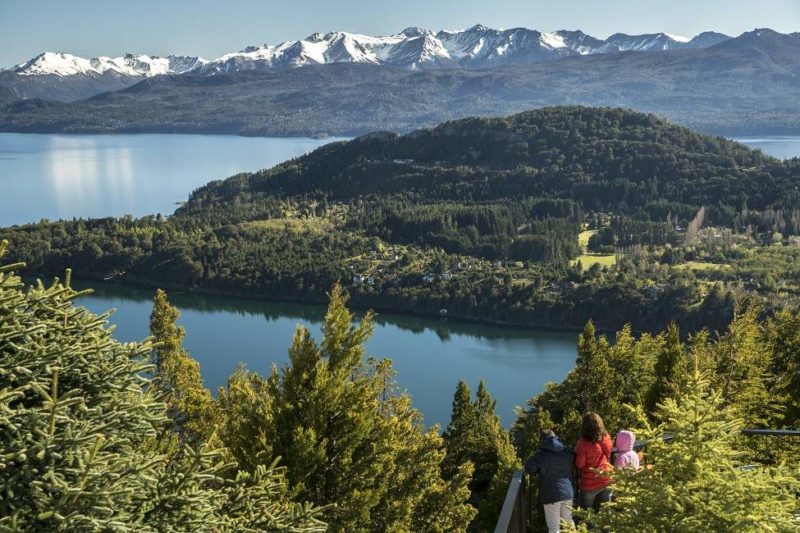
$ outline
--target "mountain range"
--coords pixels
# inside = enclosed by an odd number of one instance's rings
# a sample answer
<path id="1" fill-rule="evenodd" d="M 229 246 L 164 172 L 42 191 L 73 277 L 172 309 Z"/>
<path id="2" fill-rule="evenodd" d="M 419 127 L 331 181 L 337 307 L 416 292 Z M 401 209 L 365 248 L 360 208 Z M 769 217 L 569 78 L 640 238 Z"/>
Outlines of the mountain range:
<path id="1" fill-rule="evenodd" d="M 551 46 L 549 59 L 523 61 L 506 49 L 505 61 L 492 66 L 493 53 L 457 56 L 455 50 L 475 50 L 481 40 L 466 42 L 485 29 L 472 28 L 448 40 L 439 32 L 438 42 L 447 43 L 451 60 L 462 63 L 423 68 L 411 61 L 390 65 L 368 61 L 333 61 L 334 50 L 347 48 L 343 39 L 317 37 L 326 47 L 329 64 L 279 65 L 278 57 L 289 57 L 273 50 L 271 63 L 253 57 L 266 54 L 262 48 L 214 61 L 184 59 L 155 65 L 180 71 L 170 75 L 157 75 L 155 66 L 143 71 L 133 85 L 67 103 L 46 97 L 20 99 L 19 79 L 50 85 L 45 89 L 65 92 L 70 83 L 85 79 L 80 75 L 0 73 L 0 131 L 91 133 L 210 133 L 252 135 L 354 135 L 377 130 L 401 132 L 467 116 L 496 116 L 548 106 L 581 104 L 591 106 L 624 107 L 652 113 L 698 130 L 728 135 L 800 134 L 800 33 L 783 34 L 767 29 L 758 29 L 711 44 L 717 37 L 707 33 L 688 40 L 666 36 L 626 41 L 626 51 L 600 52 L 603 46 L 621 47 L 623 42 L 612 35 L 601 47 L 585 36 L 569 40 L 562 34 L 564 46 Z M 391 46 L 398 61 L 403 47 L 396 44 Z M 369 50 L 377 58 L 381 48 L 376 44 Z M 89 73 L 87 82 L 94 82 L 99 73 Z M 114 83 L 127 83 L 120 74 Z M 402 42 L 419 43 L 422 37 Z"/>
<path id="2" fill-rule="evenodd" d="M 422 28 L 410 27 L 395 35 L 378 37 L 342 32 L 317 33 L 298 41 L 289 41 L 276 45 L 251 46 L 239 52 L 227 54 L 200 67 L 200 72 L 208 74 L 304 66 L 309 64 L 356 63 L 396 66 L 413 69 L 466 67 L 482 68 L 507 64 L 539 62 L 577 55 L 603 54 L 633 50 L 642 51 L 665 50 L 707 47 L 731 38 L 722 34 L 707 31 L 691 39 L 664 33 L 640 35 L 614 34 L 605 41 L 580 32 L 563 30 L 545 33 L 525 28 L 502 30 L 476 25 L 465 30 L 435 32 Z"/>
<path id="3" fill-rule="evenodd" d="M 153 76 L 191 74 L 210 76 L 248 71 L 271 71 L 301 66 L 336 63 L 360 63 L 412 69 L 455 68 L 484 68 L 510 64 L 524 64 L 551 61 L 567 57 L 633 51 L 656 51 L 705 48 L 729 39 L 725 34 L 704 32 L 691 39 L 666 33 L 635 35 L 617 33 L 604 40 L 593 37 L 582 32 L 565 30 L 545 32 L 523 28 L 503 30 L 476 25 L 466 30 L 442 30 L 438 32 L 415 27 L 387 36 L 373 36 L 344 32 L 315 33 L 303 39 L 272 45 L 249 46 L 240 51 L 225 54 L 213 60 L 190 56 L 157 56 L 128 54 L 114 58 L 102 56 L 89 59 L 62 52 L 45 52 L 0 74 L 0 85 L 8 88 L 20 98 L 42 98 L 51 100 L 68 101 L 89 97 L 102 92 L 121 89 Z"/>

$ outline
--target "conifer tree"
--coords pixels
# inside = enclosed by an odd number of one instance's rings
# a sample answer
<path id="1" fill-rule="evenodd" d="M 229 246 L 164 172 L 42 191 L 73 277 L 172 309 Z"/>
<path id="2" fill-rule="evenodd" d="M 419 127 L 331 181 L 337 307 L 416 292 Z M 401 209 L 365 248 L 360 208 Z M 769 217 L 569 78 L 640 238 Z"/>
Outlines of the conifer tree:
<path id="1" fill-rule="evenodd" d="M 548 382 L 543 392 L 527 400 L 525 407 L 516 407 L 516 413 L 517 417 L 510 431 L 511 438 L 519 457 L 527 458 L 537 449 L 542 430 L 558 428 L 551 415 L 555 406 L 549 403 L 558 397 L 559 384 Z M 564 411 L 558 410 L 559 415 Z"/>
<path id="2" fill-rule="evenodd" d="M 184 329 L 176 324 L 181 312 L 169 303 L 166 292 L 157 288 L 150 320 L 150 331 L 156 343 L 153 352 L 152 360 L 156 368 L 155 385 L 163 391 L 168 408 L 168 414 L 174 422 L 174 429 L 182 439 L 192 443 L 198 443 L 208 439 L 216 427 L 219 419 L 215 403 L 209 391 L 204 387 L 198 362 L 189 356 L 188 352 L 183 348 Z"/>
<path id="3" fill-rule="evenodd" d="M 474 473 L 469 485 L 471 492 L 470 501 L 479 511 L 470 528 L 475 531 L 490 530 L 496 521 L 512 473 L 520 465 L 515 450 L 511 444 L 508 432 L 503 428 L 495 411 L 496 402 L 489 393 L 483 381 L 479 383 L 475 401 L 472 402 L 468 385 L 462 381 L 458 384 L 454 398 L 451 421 L 444 433 L 447 452 L 443 470 L 446 476 L 465 464 L 474 464 Z"/>
<path id="4" fill-rule="evenodd" d="M 72 303 L 82 294 L 71 288 L 69 271 L 63 284 L 56 280 L 48 287 L 39 282 L 26 289 L 14 270 L 22 265 L 0 266 L 0 531 L 100 531 L 141 532 L 176 531 L 324 531 L 325 525 L 316 519 L 317 509 L 291 503 L 282 471 L 266 467 L 250 472 L 237 472 L 236 465 L 221 460 L 222 452 L 205 445 L 193 448 L 187 445 L 170 454 L 163 454 L 151 443 L 171 428 L 160 390 L 150 386 L 145 376 L 154 369 L 147 361 L 153 348 L 150 342 L 122 344 L 115 340 L 106 325 L 109 314 L 97 316 Z M 0 243 L 0 258 L 8 245 Z"/>
<path id="5" fill-rule="evenodd" d="M 470 461 L 470 452 L 468 440 L 464 437 L 473 433 L 476 423 L 476 418 L 469 385 L 460 379 L 453 399 L 451 421 L 442 435 L 447 449 L 447 453 L 443 467 L 443 472 L 446 478 L 450 478 L 457 472 L 460 465 Z"/>
<path id="6" fill-rule="evenodd" d="M 678 327 L 675 323 L 671 323 L 668 327 L 664 344 L 659 353 L 654 369 L 655 373 L 654 380 L 647 393 L 645 408 L 647 413 L 654 413 L 658 405 L 662 403 L 667 397 L 673 397 L 680 391 L 680 387 L 686 376 L 686 358 L 684 354 Z"/>
<path id="7" fill-rule="evenodd" d="M 577 442 L 582 414 L 592 409 L 601 415 L 609 429 L 629 427 L 634 420 L 624 404 L 641 405 L 653 381 L 653 368 L 657 355 L 663 348 L 665 341 L 664 334 L 654 335 L 644 334 L 638 339 L 634 338 L 629 326 L 624 328 L 617 334 L 614 344 L 609 343 L 604 336 L 597 337 L 593 324 L 589 321 L 578 339 L 578 354 L 576 365 L 563 382 L 546 384 L 544 392 L 528 400 L 525 408 L 518 411 L 518 417 L 511 431 L 513 442 L 521 457 L 527 457 L 536 450 L 541 430 L 552 429 L 567 443 Z"/>
<path id="8" fill-rule="evenodd" d="M 234 375 L 218 397 L 224 416 L 223 440 L 239 462 L 251 469 L 278 460 L 287 470 L 287 475 L 299 498 L 327 507 L 326 517 L 333 531 L 462 531 L 476 512 L 468 503 L 472 465 L 461 465 L 450 479 L 444 480 L 441 473 L 445 454 L 444 442 L 436 429 L 424 431 L 419 413 L 413 409 L 408 395 L 397 393 L 390 361 L 365 360 L 364 344 L 372 333 L 372 314 L 368 313 L 356 326 L 346 306 L 347 296 L 337 284 L 331 291 L 330 302 L 322 327 L 323 339 L 318 345 L 305 327 L 298 327 L 289 354 L 289 362 L 280 372 L 275 366 L 268 378 L 241 370 Z"/>
<path id="9" fill-rule="evenodd" d="M 782 409 L 780 427 L 789 428 L 800 428 L 800 312 L 785 310 L 780 312 L 765 324 L 763 342 L 767 344 L 772 354 L 772 365 L 770 369 L 771 392 L 781 401 Z M 800 439 L 773 438 L 751 439 L 750 447 L 755 449 L 757 441 L 764 461 L 772 460 L 800 464 Z"/>
<path id="10" fill-rule="evenodd" d="M 754 304 L 743 311 L 738 310 L 726 333 L 713 345 L 710 352 L 713 357 L 714 372 L 712 376 L 712 384 L 722 395 L 726 402 L 737 409 L 747 427 L 775 427 L 780 425 L 781 415 L 780 398 L 777 390 L 773 390 L 776 379 L 769 372 L 773 362 L 773 355 L 765 339 L 758 318 L 761 309 Z"/>
<path id="11" fill-rule="evenodd" d="M 578 341 L 578 353 L 576 365 L 566 380 L 570 383 L 574 402 L 571 406 L 578 415 L 588 411 L 602 412 L 611 405 L 613 397 L 619 392 L 619 388 L 615 382 L 612 370 L 609 364 L 609 346 L 607 340 L 602 336 L 598 339 L 593 323 L 589 321 L 580 335 Z"/>
<path id="12" fill-rule="evenodd" d="M 681 532 L 713 531 L 797 531 L 797 492 L 800 486 L 796 470 L 786 466 L 746 468 L 742 461 L 742 454 L 734 447 L 742 423 L 735 410 L 727 405 L 721 393 L 712 389 L 706 372 L 701 372 L 698 365 L 688 377 L 683 391 L 675 398 L 668 398 L 656 408 L 656 418 L 660 423 L 652 428 L 640 409 L 641 427 L 635 432 L 649 442 L 645 458 L 651 466 L 638 471 L 617 471 L 614 485 L 615 501 L 601 508 L 600 514 L 591 518 L 599 527 L 621 532 L 662 531 Z M 672 438 L 668 441 L 663 440 L 666 435 Z"/>
<path id="13" fill-rule="evenodd" d="M 775 391 L 785 398 L 785 407 L 783 423 L 788 427 L 798 427 L 800 420 L 800 313 L 784 310 L 767 323 L 765 330 L 765 341 L 769 346 L 773 356 L 773 361 L 771 373 L 776 378 Z"/>

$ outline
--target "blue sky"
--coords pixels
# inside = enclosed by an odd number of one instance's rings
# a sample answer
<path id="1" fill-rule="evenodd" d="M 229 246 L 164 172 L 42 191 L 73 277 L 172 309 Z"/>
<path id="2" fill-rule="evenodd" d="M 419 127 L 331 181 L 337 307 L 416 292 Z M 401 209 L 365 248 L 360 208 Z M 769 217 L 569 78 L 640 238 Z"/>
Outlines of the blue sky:
<path id="1" fill-rule="evenodd" d="M 456 29 L 479 23 L 494 27 L 523 26 L 540 30 L 579 29 L 601 38 L 616 32 L 641 33 L 662 31 L 690 36 L 705 30 L 715 30 L 734 35 L 758 27 L 769 27 L 785 33 L 800 31 L 800 0 L 491 0 L 261 0 L 157 0 L 0 0 L 0 66 L 9 66 L 23 61 L 42 51 L 64 51 L 83 56 L 118 55 L 127 52 L 165 55 L 172 53 L 199 55 L 210 58 L 253 44 L 272 43 L 304 37 L 316 31 L 340 30 L 373 34 L 395 33 L 409 26 Z"/>

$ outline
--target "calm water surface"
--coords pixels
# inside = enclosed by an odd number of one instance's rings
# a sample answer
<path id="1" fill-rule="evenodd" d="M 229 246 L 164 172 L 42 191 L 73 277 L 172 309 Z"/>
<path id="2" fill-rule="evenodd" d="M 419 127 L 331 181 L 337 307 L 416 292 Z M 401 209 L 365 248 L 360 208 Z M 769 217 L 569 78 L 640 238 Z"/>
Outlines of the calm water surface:
<path id="1" fill-rule="evenodd" d="M 0 133 L 0 227 L 37 221 L 43 219 L 158 214 L 169 214 L 195 189 L 214 179 L 221 179 L 239 172 L 259 170 L 298 156 L 337 139 L 279 138 L 250 138 L 234 136 L 158 134 L 126 135 L 76 135 Z M 800 137 L 761 137 L 736 139 L 780 158 L 800 156 Z"/>
<path id="2" fill-rule="evenodd" d="M 0 133 L 0 226 L 62 218 L 158 214 L 171 214 L 176 208 L 176 202 L 185 201 L 193 190 L 212 180 L 224 178 L 240 172 L 262 169 L 310 151 L 334 139 L 321 140 L 301 138 L 253 138 L 222 136 L 156 134 L 134 135 L 61 135 Z"/>
<path id="3" fill-rule="evenodd" d="M 45 135 L 0 133 L 0 226 L 58 218 L 89 217 L 170 213 L 191 191 L 211 180 L 270 166 L 309 151 L 331 140 L 259 138 L 187 135 Z M 368 347 L 370 355 L 393 358 L 400 387 L 409 391 L 428 424 L 447 424 L 454 389 L 459 378 L 475 386 L 483 378 L 498 401 L 498 412 L 506 426 L 514 420 L 513 408 L 543 389 L 545 382 L 562 380 L 574 363 L 576 334 L 487 327 L 475 324 L 382 315 Z M 180 322 L 187 329 L 186 346 L 200 362 L 206 384 L 213 389 L 221 385 L 240 362 L 258 372 L 268 372 L 272 363 L 283 364 L 295 325 L 304 323 L 318 337 L 323 307 L 174 294 L 170 298 L 184 312 Z M 117 308 L 112 318 L 119 340 L 132 341 L 146 337 L 153 292 L 99 285 L 94 296 L 84 298 L 82 304 L 97 313 Z M 800 156 L 800 137 L 766 137 L 738 140 L 780 158 Z"/>
<path id="4" fill-rule="evenodd" d="M 541 391 L 548 381 L 561 381 L 575 363 L 577 334 L 493 327 L 455 321 L 393 315 L 379 315 L 374 334 L 368 345 L 368 355 L 393 359 L 399 386 L 411 393 L 415 407 L 422 411 L 426 423 L 446 425 L 449 420 L 452 399 L 458 379 L 464 379 L 475 389 L 480 379 L 484 379 L 490 391 L 497 399 L 497 410 L 506 426 L 514 421 L 513 406 L 524 404 L 529 397 Z M 287 360 L 287 352 L 296 324 L 308 326 L 316 339 L 320 339 L 320 322 L 324 314 L 323 306 L 258 301 L 174 293 L 169 298 L 182 312 L 180 322 L 186 329 L 185 346 L 200 363 L 205 383 L 213 390 L 225 384 L 227 378 L 241 362 L 254 371 L 268 373 L 273 363 L 283 365 Z M 110 321 L 117 326 L 115 336 L 122 341 L 136 341 L 147 337 L 149 316 L 152 306 L 152 291 L 109 285 L 77 282 L 75 287 L 94 287 L 96 293 L 77 302 L 97 314 L 117 308 Z"/>
<path id="5" fill-rule="evenodd" d="M 766 154 L 782 159 L 787 159 L 796 157 L 800 157 L 800 137 L 794 136 L 766 136 L 762 137 L 738 138 L 733 139 L 754 148 L 759 149 Z"/>

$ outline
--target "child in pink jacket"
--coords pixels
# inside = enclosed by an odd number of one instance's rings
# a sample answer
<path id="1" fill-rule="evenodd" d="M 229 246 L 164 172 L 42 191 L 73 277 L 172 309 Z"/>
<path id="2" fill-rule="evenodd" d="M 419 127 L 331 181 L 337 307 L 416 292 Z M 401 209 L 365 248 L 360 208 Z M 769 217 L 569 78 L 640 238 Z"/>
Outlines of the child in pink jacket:
<path id="1" fill-rule="evenodd" d="M 638 469 L 640 464 L 640 460 L 636 451 L 634 451 L 635 437 L 633 432 L 626 430 L 622 430 L 617 433 L 616 438 L 616 446 L 617 454 L 613 465 L 618 468 L 629 468 Z"/>

